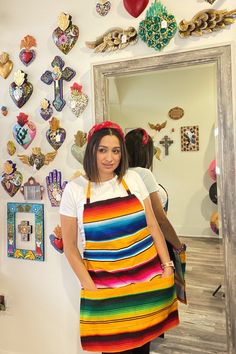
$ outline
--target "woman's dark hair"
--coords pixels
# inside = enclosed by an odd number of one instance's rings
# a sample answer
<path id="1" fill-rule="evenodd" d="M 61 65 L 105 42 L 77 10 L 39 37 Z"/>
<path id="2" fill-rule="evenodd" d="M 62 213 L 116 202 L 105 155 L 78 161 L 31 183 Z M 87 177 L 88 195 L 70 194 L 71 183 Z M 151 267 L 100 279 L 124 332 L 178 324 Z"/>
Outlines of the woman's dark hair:
<path id="1" fill-rule="evenodd" d="M 94 133 L 91 137 L 87 144 L 84 157 L 83 164 L 84 169 L 89 180 L 93 182 L 99 182 L 99 173 L 97 165 L 97 152 L 101 139 L 105 136 L 110 135 L 114 135 L 119 139 L 121 151 L 121 158 L 119 166 L 114 171 L 118 177 L 118 181 L 121 182 L 122 179 L 128 168 L 128 156 L 124 140 L 123 138 L 117 130 L 112 128 L 104 128 Z"/>
<path id="2" fill-rule="evenodd" d="M 151 168 L 152 166 L 154 150 L 153 141 L 151 137 L 147 134 L 145 130 L 141 128 L 137 128 L 127 133 L 125 137 L 125 141 L 128 154 L 129 167 L 136 167 Z"/>

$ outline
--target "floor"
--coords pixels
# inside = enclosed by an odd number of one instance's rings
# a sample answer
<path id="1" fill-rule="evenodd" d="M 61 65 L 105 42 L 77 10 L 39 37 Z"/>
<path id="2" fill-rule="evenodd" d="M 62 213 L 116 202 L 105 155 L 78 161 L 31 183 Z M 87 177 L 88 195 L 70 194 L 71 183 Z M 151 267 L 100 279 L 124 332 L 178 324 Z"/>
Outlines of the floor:
<path id="1" fill-rule="evenodd" d="M 224 306 L 224 299 L 223 286 L 213 297 L 212 293 L 223 281 L 223 275 L 224 271 L 223 264 L 222 243 L 216 238 L 181 238 L 187 245 L 187 262 L 186 281 L 187 287 L 188 305 L 180 304 L 179 310 L 180 314 L 180 325 L 166 333 L 164 339 L 159 338 L 153 341 L 151 347 L 151 353 L 166 354 L 222 354 L 227 353 L 226 340 L 226 329 Z"/>

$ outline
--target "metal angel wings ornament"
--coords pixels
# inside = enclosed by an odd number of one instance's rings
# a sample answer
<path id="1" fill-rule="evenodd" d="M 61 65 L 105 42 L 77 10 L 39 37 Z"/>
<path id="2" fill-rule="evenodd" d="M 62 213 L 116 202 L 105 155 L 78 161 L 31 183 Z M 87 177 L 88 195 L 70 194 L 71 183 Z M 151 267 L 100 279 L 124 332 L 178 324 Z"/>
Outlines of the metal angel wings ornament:
<path id="1" fill-rule="evenodd" d="M 57 151 L 55 151 L 44 154 L 41 152 L 41 148 L 39 147 L 34 147 L 36 148 L 32 148 L 32 153 L 30 156 L 19 154 L 17 155 L 19 158 L 23 163 L 33 167 L 35 169 L 33 170 L 38 170 L 45 165 L 47 165 L 52 161 L 53 161 L 57 153 Z"/>

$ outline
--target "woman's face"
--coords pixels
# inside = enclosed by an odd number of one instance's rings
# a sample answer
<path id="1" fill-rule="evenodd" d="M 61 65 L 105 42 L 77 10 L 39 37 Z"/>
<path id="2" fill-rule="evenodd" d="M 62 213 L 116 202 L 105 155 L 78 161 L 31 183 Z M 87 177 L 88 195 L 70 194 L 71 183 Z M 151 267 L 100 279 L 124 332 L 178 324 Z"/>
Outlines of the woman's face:
<path id="1" fill-rule="evenodd" d="M 114 172 L 119 165 L 121 158 L 121 149 L 119 140 L 116 136 L 112 135 L 105 135 L 101 140 L 98 147 L 97 154 L 97 167 L 99 172 L 99 176 L 101 181 L 105 181 L 110 179 L 114 177 Z"/>

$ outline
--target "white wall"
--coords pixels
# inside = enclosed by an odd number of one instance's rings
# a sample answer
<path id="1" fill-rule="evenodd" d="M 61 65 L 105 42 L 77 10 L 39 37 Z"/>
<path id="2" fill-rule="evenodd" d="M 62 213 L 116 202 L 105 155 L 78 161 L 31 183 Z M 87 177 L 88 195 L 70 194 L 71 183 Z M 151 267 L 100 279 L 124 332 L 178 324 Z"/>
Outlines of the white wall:
<path id="1" fill-rule="evenodd" d="M 143 16 L 137 19 L 130 17 L 123 8 L 122 1 L 112 1 L 112 11 L 105 19 L 96 14 L 95 1 L 63 0 L 42 0 L 40 4 L 27 0 L 22 2 L 14 0 L 7 2 L 0 0 L 0 27 L 1 33 L 0 50 L 8 52 L 14 64 L 14 70 L 5 81 L 0 76 L 0 104 L 8 106 L 9 112 L 7 117 L 0 116 L 0 160 L 1 166 L 8 157 L 6 150 L 6 142 L 12 137 L 11 130 L 19 111 L 26 112 L 37 125 L 38 133 L 32 146 L 41 146 L 44 152 L 52 151 L 45 139 L 45 133 L 48 127 L 38 114 L 39 101 L 44 97 L 52 98 L 52 88 L 40 82 L 40 77 L 45 70 L 50 69 L 50 64 L 55 55 L 60 55 L 66 63 L 78 72 L 74 80 L 80 82 L 90 98 L 89 106 L 81 118 L 76 119 L 67 107 L 55 116 L 61 119 L 61 126 L 67 128 L 67 139 L 53 162 L 36 173 L 35 178 L 45 186 L 45 176 L 54 168 L 61 169 L 64 179 L 68 179 L 79 166 L 70 153 L 76 131 L 80 129 L 88 131 L 94 121 L 92 101 L 91 63 L 153 55 L 160 55 L 140 41 L 137 45 L 115 53 L 95 54 L 84 46 L 85 40 L 93 40 L 111 27 L 118 26 L 126 28 L 131 25 L 137 26 Z M 79 342 L 79 286 L 64 257 L 58 254 L 51 248 L 48 237 L 59 221 L 58 210 L 51 207 L 46 193 L 43 200 L 45 207 L 45 223 L 46 261 L 42 263 L 10 259 L 6 255 L 6 203 L 10 201 L 23 202 L 22 196 L 18 193 L 14 199 L 9 198 L 1 186 L 0 193 L 1 198 L 0 209 L 1 220 L 0 231 L 0 293 L 5 294 L 8 310 L 4 313 L 0 311 L 0 354 L 75 354 L 82 353 Z M 223 31 L 200 38 L 181 40 L 177 35 L 161 54 L 225 44 L 229 42 L 233 42 L 233 74 L 235 74 L 235 52 L 236 24 Z M 78 43 L 67 56 L 59 52 L 51 38 L 52 31 L 57 27 L 57 18 L 62 11 L 72 15 L 74 23 L 80 26 L 80 37 Z M 9 84 L 13 81 L 13 74 L 18 69 L 23 69 L 28 75 L 28 79 L 34 86 L 34 92 L 28 103 L 20 110 L 14 105 L 8 93 Z M 197 11 L 210 7 L 203 1 L 182 0 L 178 5 L 175 0 L 166 0 L 165 4 L 176 16 L 178 22 L 183 18 L 190 19 Z M 36 61 L 27 68 L 23 67 L 18 57 L 21 38 L 28 34 L 33 35 L 38 43 Z M 25 182 L 33 172 L 14 157 L 19 170 L 23 173 Z M 235 7 L 235 0 L 218 0 L 215 6 L 231 9 Z M 65 98 L 69 92 L 70 83 L 65 85 Z M 23 149 L 17 147 L 17 152 L 22 153 Z M 234 91 L 234 103 L 236 99 Z"/>

